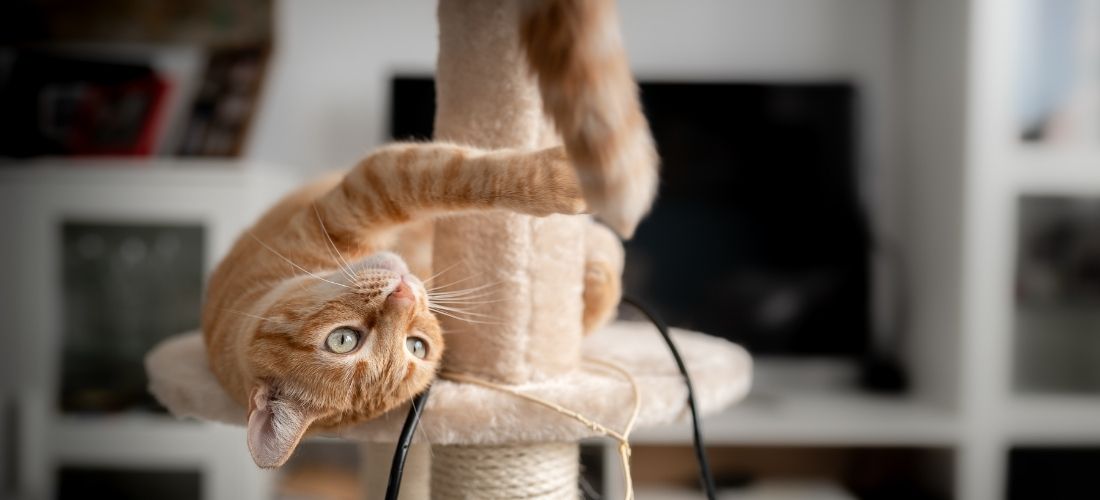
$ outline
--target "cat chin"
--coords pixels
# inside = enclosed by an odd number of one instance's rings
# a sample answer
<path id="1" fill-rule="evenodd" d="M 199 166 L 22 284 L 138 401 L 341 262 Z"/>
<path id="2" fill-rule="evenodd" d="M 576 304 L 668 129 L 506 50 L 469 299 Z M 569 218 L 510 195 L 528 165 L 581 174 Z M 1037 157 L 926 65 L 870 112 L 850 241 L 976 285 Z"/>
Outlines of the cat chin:
<path id="1" fill-rule="evenodd" d="M 372 255 L 358 262 L 356 266 L 361 269 L 380 269 L 392 271 L 401 275 L 409 274 L 409 268 L 403 259 L 393 252 L 383 251 Z"/>

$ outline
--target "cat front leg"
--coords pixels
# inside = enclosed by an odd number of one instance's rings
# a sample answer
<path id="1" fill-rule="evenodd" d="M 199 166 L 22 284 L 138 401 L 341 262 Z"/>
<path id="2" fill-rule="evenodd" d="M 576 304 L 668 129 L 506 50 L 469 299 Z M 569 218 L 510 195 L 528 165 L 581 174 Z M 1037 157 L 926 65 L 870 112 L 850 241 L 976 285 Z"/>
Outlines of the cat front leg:
<path id="1" fill-rule="evenodd" d="M 531 151 L 511 150 L 488 151 L 445 143 L 403 144 L 382 147 L 347 173 L 340 183 L 316 201 L 317 210 L 333 238 L 340 239 L 377 231 L 435 215 L 476 210 L 507 209 L 538 216 L 556 213 L 575 214 L 584 212 L 586 206 L 576 174 L 563 148 L 559 147 Z"/>
<path id="2" fill-rule="evenodd" d="M 587 206 L 576 172 L 563 146 L 531 151 L 520 151 L 508 150 L 491 152 L 473 159 L 471 172 L 483 172 L 488 181 L 475 196 L 485 197 L 485 208 L 505 208 L 539 217 L 554 214 L 578 214 L 587 211 Z"/>

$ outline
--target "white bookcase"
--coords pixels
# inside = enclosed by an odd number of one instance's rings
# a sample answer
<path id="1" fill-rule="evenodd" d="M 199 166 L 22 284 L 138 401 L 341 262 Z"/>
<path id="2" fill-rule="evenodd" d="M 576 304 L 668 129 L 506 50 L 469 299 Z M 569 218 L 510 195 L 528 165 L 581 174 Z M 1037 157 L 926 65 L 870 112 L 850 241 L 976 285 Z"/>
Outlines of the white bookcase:
<path id="1" fill-rule="evenodd" d="M 885 0 L 854 3 L 885 14 L 891 36 L 865 42 L 886 44 L 894 59 L 887 70 L 889 87 L 879 90 L 893 101 L 877 135 L 890 137 L 895 147 L 882 158 L 893 187 L 874 209 L 898 215 L 883 226 L 899 237 L 907 268 L 909 322 L 902 350 L 914 388 L 909 395 L 896 397 L 870 395 L 839 386 L 755 386 L 746 401 L 703 422 L 709 445 L 752 447 L 901 447 L 947 451 L 951 458 L 936 480 L 948 496 L 962 500 L 1000 500 L 1007 497 L 1009 453 L 1015 447 L 1100 448 L 1100 393 L 1023 392 L 1015 387 L 1016 278 L 1018 222 L 1021 198 L 1034 195 L 1100 199 L 1100 135 L 1086 142 L 1063 145 L 1022 142 L 1017 118 L 1020 78 L 1024 71 L 1022 30 L 1028 20 L 1027 0 Z M 683 426 L 635 433 L 634 445 L 690 445 L 689 427 Z M 1100 2 L 1091 2 L 1096 22 L 1093 36 L 1100 37 Z M 615 471 L 617 457 L 609 446 L 604 470 Z M 607 481 L 612 497 L 619 493 L 617 476 Z M 1100 69 L 1100 50 L 1096 50 L 1092 70 Z M 1099 488 L 1081 497 L 1100 496 Z M 1082 334 L 1100 336 L 1100 328 Z M 757 360 L 764 371 L 769 360 Z"/>
<path id="2" fill-rule="evenodd" d="M 1100 136 L 1072 145 L 1029 145 L 1021 141 L 1017 118 L 1021 76 L 1028 72 L 1023 55 L 1027 49 L 1024 28 L 1035 14 L 1026 9 L 1042 2 L 980 0 L 971 2 L 968 52 L 970 65 L 965 96 L 967 104 L 966 152 L 961 166 L 964 174 L 963 232 L 961 242 L 961 335 L 970 339 L 962 359 L 966 365 L 962 397 L 966 435 L 960 467 L 959 494 L 961 498 L 1004 498 L 1008 451 L 1017 446 L 1100 446 L 1100 392 L 1076 395 L 1023 393 L 1014 382 L 1020 367 L 1013 361 L 1029 353 L 1015 352 L 1015 341 L 1019 325 L 1014 294 L 1021 199 L 1036 195 L 1100 198 Z M 1092 19 L 1090 36 L 1100 37 L 1100 4 L 1086 0 L 1079 15 Z M 1091 72 L 1100 66 L 1100 49 L 1093 47 Z M 1100 109 L 1093 109 L 1092 123 L 1100 119 Z M 1100 335 L 1100 329 L 1083 334 Z M 1100 492 L 1081 492 L 1088 497 Z M 1059 359 L 1040 360 L 1057 364 Z"/>
<path id="3" fill-rule="evenodd" d="M 291 177 L 265 165 L 234 161 L 188 160 L 75 160 L 45 159 L 6 165 L 0 172 L 0 226 L 9 237 L 2 246 L 3 261 L 18 263 L 7 271 L 2 316 L 5 341 L 15 342 L 4 358 L 15 378 L 9 389 L 18 410 L 14 424 L 18 493 L 30 499 L 56 498 L 56 475 L 62 466 L 90 466 L 140 471 L 175 470 L 197 472 L 203 499 L 270 499 L 270 476 L 255 467 L 247 451 L 243 430 L 215 424 L 177 420 L 167 415 L 141 412 L 93 414 L 65 413 L 60 410 L 61 351 L 63 346 L 62 277 L 62 222 L 73 220 L 112 224 L 195 224 L 203 227 L 203 273 L 207 273 L 245 227 L 292 184 Z"/>

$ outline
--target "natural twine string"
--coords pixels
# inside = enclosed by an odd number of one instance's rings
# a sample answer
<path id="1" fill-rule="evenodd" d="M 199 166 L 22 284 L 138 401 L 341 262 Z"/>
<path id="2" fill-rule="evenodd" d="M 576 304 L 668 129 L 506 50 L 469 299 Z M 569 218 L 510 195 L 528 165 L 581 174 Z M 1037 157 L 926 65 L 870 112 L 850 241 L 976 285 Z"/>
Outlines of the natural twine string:
<path id="1" fill-rule="evenodd" d="M 577 500 L 578 474 L 577 445 L 573 443 L 527 443 L 497 446 L 466 446 L 456 445 L 433 447 L 431 470 L 431 499 L 436 500 L 511 500 L 524 499 L 535 500 Z"/>
<path id="2" fill-rule="evenodd" d="M 630 416 L 622 431 L 616 431 L 585 416 L 576 411 L 564 407 L 550 400 L 521 392 L 513 387 L 489 381 L 464 373 L 444 371 L 439 374 L 440 378 L 457 382 L 468 383 L 500 391 L 543 406 L 576 420 L 591 429 L 618 441 L 618 448 L 624 480 L 625 500 L 634 500 L 630 461 L 631 450 L 628 439 L 637 418 L 640 407 L 640 395 L 638 383 L 635 377 L 618 364 L 597 358 L 585 357 L 584 361 L 618 373 L 631 385 L 633 403 Z"/>

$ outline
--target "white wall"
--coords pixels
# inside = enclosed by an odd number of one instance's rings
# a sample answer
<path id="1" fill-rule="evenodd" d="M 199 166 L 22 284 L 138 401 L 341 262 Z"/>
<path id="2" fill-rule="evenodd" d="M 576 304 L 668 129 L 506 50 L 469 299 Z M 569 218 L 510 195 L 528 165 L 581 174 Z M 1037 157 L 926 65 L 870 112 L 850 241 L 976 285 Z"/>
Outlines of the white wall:
<path id="1" fill-rule="evenodd" d="M 349 165 L 387 136 L 388 80 L 395 71 L 431 72 L 435 66 L 436 48 L 435 2 L 422 0 L 345 0 L 303 1 L 281 0 L 276 5 L 276 49 L 256 126 L 252 133 L 247 155 L 261 160 L 293 166 L 308 173 Z"/>
<path id="2" fill-rule="evenodd" d="M 852 79 L 860 83 L 865 93 L 863 115 L 866 127 L 864 164 L 880 166 L 889 163 L 893 135 L 886 126 L 892 100 L 893 2 L 886 0 L 624 0 L 619 2 L 625 39 L 631 62 L 641 79 L 777 80 Z M 432 72 L 436 54 L 435 2 L 428 0 L 338 0 L 298 2 L 284 0 L 277 5 L 277 50 L 258 123 L 249 148 L 250 156 L 273 162 L 294 165 L 306 172 L 348 165 L 386 137 L 388 110 L 388 82 L 394 71 Z"/>

